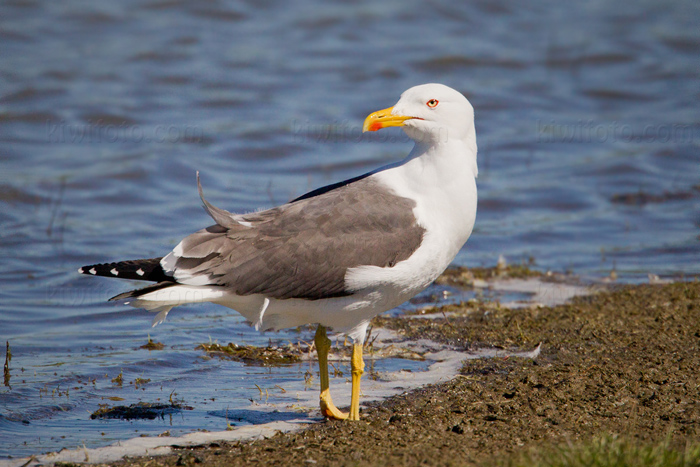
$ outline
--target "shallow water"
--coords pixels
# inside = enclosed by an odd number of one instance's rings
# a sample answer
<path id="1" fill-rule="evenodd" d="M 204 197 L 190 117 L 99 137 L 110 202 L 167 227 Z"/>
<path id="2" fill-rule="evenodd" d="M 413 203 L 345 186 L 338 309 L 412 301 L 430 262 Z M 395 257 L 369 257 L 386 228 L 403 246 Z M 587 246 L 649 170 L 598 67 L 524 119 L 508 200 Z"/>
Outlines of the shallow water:
<path id="1" fill-rule="evenodd" d="M 257 394 L 256 384 L 267 389 L 304 376 L 307 364 L 269 370 L 201 358 L 194 345 L 209 341 L 261 344 L 311 338 L 309 331 L 256 335 L 233 311 L 208 305 L 175 311 L 165 324 L 151 330 L 149 314 L 105 302 L 131 284 L 77 275 L 77 267 L 96 262 L 163 255 L 185 235 L 209 223 L 197 197 L 194 174 L 199 169 L 209 200 L 236 213 L 281 203 L 318 186 L 347 178 L 400 158 L 411 146 L 399 129 L 368 136 L 359 134 L 362 120 L 369 112 L 392 105 L 405 88 L 425 82 L 441 82 L 465 92 L 475 106 L 479 151 L 479 211 L 475 232 L 455 262 L 462 265 L 493 265 L 501 253 L 512 262 L 533 258 L 540 269 L 569 270 L 588 278 L 601 278 L 615 269 L 622 281 L 642 281 L 651 273 L 667 276 L 700 274 L 700 109 L 698 93 L 700 3 L 689 0 L 664 2 L 638 1 L 621 6 L 598 0 L 579 5 L 539 1 L 524 6 L 508 1 L 356 2 L 330 5 L 322 2 L 190 2 L 163 1 L 69 2 L 8 1 L 0 4 L 0 270 L 0 339 L 11 344 L 10 381 L 0 391 L 0 456 L 15 456 L 81 445 L 97 445 L 143 433 L 225 427 L 225 420 L 207 413 L 248 405 Z M 196 410 L 149 423 L 89 420 L 89 414 L 109 397 L 124 397 L 123 404 L 169 397 L 173 390 Z M 140 349 L 149 334 L 167 348 L 159 353 Z M 121 389 L 110 382 L 121 370 L 125 383 Z M 152 379 L 143 388 L 127 384 L 137 378 Z M 385 361 L 387 370 L 412 363 Z"/>

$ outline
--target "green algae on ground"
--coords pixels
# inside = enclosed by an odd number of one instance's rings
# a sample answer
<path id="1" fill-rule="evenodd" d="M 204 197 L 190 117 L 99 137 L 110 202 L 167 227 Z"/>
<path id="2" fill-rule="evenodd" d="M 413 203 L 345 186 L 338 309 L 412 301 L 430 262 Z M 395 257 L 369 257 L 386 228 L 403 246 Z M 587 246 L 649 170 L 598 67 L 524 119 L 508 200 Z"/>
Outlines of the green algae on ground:
<path id="1" fill-rule="evenodd" d="M 545 276 L 547 274 L 531 269 L 532 261 L 528 264 L 505 264 L 505 262 L 499 262 L 498 266 L 490 267 L 449 267 L 435 282 L 440 285 L 445 285 L 461 287 L 473 287 L 476 281 L 484 281 L 498 279 L 520 279 Z"/>
<path id="2" fill-rule="evenodd" d="M 148 342 L 145 344 L 139 347 L 140 349 L 155 350 L 163 350 L 164 348 L 164 344 L 159 342 L 153 342 L 150 336 L 148 338 Z"/>
<path id="3" fill-rule="evenodd" d="M 142 378 L 138 377 L 140 378 L 136 378 L 130 383 L 134 385 L 135 389 L 138 389 L 143 386 L 151 382 L 151 378 Z"/>
<path id="4" fill-rule="evenodd" d="M 111 382 L 115 384 L 120 387 L 124 386 L 123 385 L 123 373 L 121 370 L 119 374 L 114 378 L 111 379 Z"/>
<path id="5" fill-rule="evenodd" d="M 684 445 L 674 445 L 667 439 L 659 442 L 643 443 L 626 437 L 614 435 L 604 435 L 585 442 L 573 443 L 567 443 L 543 449 L 533 449 L 503 460 L 496 465 L 504 467 L 639 467 L 696 467 L 700 465 L 700 443 L 692 441 Z"/>
<path id="6" fill-rule="evenodd" d="M 445 305 L 433 305 L 427 306 L 414 310 L 403 310 L 401 315 L 407 317 L 425 315 L 437 315 L 442 314 L 447 320 L 449 316 L 463 316 L 478 312 L 491 312 L 500 310 L 503 308 L 500 302 L 496 300 L 487 300 L 471 299 L 471 300 Z M 396 320 L 390 319 L 386 320 L 381 315 L 373 320 L 372 323 L 380 327 L 391 327 Z"/>
<path id="7" fill-rule="evenodd" d="M 225 346 L 215 343 L 205 343 L 195 347 L 206 352 L 210 355 L 242 362 L 248 365 L 275 366 L 290 364 L 300 362 L 301 360 L 302 351 L 297 347 L 291 345 L 283 347 L 276 347 L 270 346 L 266 347 L 244 346 L 231 343 Z"/>
<path id="8" fill-rule="evenodd" d="M 120 419 L 124 420 L 141 419 L 147 419 L 152 420 L 158 418 L 162 418 L 166 415 L 180 412 L 183 410 L 193 410 L 193 407 L 183 405 L 178 402 L 171 401 L 169 404 L 157 403 L 151 403 L 141 402 L 127 406 L 113 406 L 111 407 L 106 404 L 100 404 L 100 408 L 91 414 L 91 419 Z"/>

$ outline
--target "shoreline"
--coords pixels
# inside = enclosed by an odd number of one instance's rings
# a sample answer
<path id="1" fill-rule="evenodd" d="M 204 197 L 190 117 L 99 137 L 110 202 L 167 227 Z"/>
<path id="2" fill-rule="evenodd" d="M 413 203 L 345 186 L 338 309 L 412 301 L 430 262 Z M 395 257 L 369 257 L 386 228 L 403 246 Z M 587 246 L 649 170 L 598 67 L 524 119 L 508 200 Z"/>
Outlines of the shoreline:
<path id="1" fill-rule="evenodd" d="M 319 422 L 282 435 L 278 426 L 252 441 L 203 439 L 195 445 L 156 456 L 131 457 L 108 465 L 188 465 L 200 461 L 212 466 L 251 463 L 342 465 L 397 465 L 427 463 L 443 465 L 480 465 L 489 460 L 504 459 L 533 448 L 545 448 L 561 442 L 580 441 L 607 434 L 624 434 L 645 443 L 669 438 L 675 446 L 700 437 L 700 404 L 696 401 L 699 385 L 695 369 L 700 367 L 700 285 L 697 281 L 666 284 L 624 285 L 555 306 L 484 306 L 478 303 L 437 307 L 434 319 L 426 319 L 426 315 L 376 319 L 377 325 L 391 329 L 409 343 L 426 339 L 450 348 L 531 351 L 542 342 L 542 351 L 534 358 L 509 358 L 502 355 L 467 360 L 456 366 L 457 377 L 364 404 L 360 423 Z M 11 465 L 22 465 L 24 460 L 14 459 Z M 41 462 L 52 462 L 41 455 Z"/>

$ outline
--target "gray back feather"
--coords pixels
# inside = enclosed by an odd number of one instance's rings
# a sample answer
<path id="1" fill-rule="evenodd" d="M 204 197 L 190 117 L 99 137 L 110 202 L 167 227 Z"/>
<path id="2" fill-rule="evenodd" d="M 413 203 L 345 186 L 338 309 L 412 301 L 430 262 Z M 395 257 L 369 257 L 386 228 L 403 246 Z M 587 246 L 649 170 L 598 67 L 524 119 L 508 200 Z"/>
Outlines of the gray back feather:
<path id="1" fill-rule="evenodd" d="M 391 267 L 409 257 L 420 245 L 425 230 L 417 224 L 413 215 L 414 201 L 396 195 L 383 188 L 370 176 L 309 198 L 304 198 L 263 212 L 235 215 L 215 207 L 204 200 L 198 178 L 199 189 L 205 208 L 217 224 L 192 234 L 181 242 L 182 253 L 174 265 L 174 276 L 206 276 L 208 284 L 228 287 L 238 295 L 263 294 L 267 297 L 281 299 L 300 298 L 313 300 L 348 295 L 353 293 L 345 288 L 345 276 L 347 269 L 363 265 Z M 239 220 L 252 224 L 252 227 L 240 224 Z"/>

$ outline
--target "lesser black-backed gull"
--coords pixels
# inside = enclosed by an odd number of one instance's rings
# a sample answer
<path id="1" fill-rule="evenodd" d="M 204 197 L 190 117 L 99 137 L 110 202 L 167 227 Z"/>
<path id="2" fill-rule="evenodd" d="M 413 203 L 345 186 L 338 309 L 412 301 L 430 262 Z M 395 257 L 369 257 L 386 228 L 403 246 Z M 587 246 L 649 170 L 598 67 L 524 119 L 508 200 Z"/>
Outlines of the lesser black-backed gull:
<path id="1" fill-rule="evenodd" d="M 363 372 L 362 348 L 370 318 L 403 303 L 430 285 L 449 265 L 472 232 L 477 208 L 477 149 L 472 105 L 461 93 L 441 84 L 425 84 L 405 90 L 396 106 L 376 112 L 366 118 L 362 131 L 374 131 L 387 127 L 400 126 L 416 145 L 404 160 L 349 180 L 320 188 L 283 205 L 268 210 L 238 215 L 213 206 L 204 199 L 198 175 L 199 193 L 206 211 L 217 223 L 185 238 L 166 257 L 92 265 L 79 268 L 83 274 L 152 281 L 157 284 L 121 294 L 110 300 L 127 300 L 130 305 L 157 312 L 154 325 L 162 322 L 173 307 L 190 303 L 211 302 L 237 310 L 260 330 L 280 329 L 313 323 L 318 324 L 315 340 L 319 361 L 321 384 L 320 404 L 322 413 L 328 418 L 358 420 L 360 379 Z M 351 406 L 349 415 L 337 410 L 330 397 L 327 358 L 330 344 L 325 327 L 346 333 L 353 341 Z"/>

